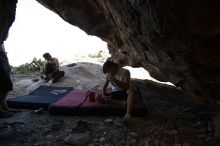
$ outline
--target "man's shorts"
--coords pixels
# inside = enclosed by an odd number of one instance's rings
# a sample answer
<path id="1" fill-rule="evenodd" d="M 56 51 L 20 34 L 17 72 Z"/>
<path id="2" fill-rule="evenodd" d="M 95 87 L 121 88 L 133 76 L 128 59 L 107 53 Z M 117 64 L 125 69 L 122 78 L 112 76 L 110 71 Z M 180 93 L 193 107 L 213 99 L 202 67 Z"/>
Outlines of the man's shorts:
<path id="1" fill-rule="evenodd" d="M 128 95 L 126 91 L 116 91 L 111 93 L 111 98 L 117 100 L 124 101 L 122 100 L 127 100 Z"/>
<path id="2" fill-rule="evenodd" d="M 0 51 L 0 92 L 7 92 L 12 91 L 13 87 L 13 86 L 10 76 L 10 67 L 6 53 L 2 51 Z"/>

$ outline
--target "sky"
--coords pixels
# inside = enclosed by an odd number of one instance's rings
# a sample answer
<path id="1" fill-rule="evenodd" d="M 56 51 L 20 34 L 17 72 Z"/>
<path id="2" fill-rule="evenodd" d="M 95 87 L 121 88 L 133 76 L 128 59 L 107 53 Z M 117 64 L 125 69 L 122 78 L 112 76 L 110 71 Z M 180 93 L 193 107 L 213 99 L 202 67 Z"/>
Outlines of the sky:
<path id="1" fill-rule="evenodd" d="M 5 42 L 5 47 L 8 54 L 9 61 L 12 66 L 18 66 L 25 63 L 30 62 L 34 57 L 42 59 L 42 54 L 46 52 L 50 52 L 52 56 L 56 57 L 61 61 L 72 57 L 80 52 L 84 54 L 94 53 L 100 50 L 107 52 L 107 44 L 103 41 L 97 37 L 88 35 L 83 31 L 77 27 L 73 26 L 66 22 L 62 19 L 56 14 L 43 6 L 34 0 L 18 0 L 16 12 L 16 18 L 10 29 L 8 38 Z"/>

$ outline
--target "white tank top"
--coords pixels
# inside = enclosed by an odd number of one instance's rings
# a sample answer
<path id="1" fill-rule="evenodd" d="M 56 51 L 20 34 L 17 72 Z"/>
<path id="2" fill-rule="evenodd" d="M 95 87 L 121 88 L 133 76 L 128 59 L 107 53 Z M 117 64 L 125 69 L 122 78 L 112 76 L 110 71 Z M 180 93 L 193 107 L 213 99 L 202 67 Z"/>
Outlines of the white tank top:
<path id="1" fill-rule="evenodd" d="M 120 67 L 116 75 L 115 76 L 116 79 L 123 82 L 125 77 L 125 72 L 126 74 L 127 69 L 121 68 Z M 112 88 L 112 92 L 119 91 L 124 91 L 124 89 L 120 88 L 116 83 L 111 81 Z"/>

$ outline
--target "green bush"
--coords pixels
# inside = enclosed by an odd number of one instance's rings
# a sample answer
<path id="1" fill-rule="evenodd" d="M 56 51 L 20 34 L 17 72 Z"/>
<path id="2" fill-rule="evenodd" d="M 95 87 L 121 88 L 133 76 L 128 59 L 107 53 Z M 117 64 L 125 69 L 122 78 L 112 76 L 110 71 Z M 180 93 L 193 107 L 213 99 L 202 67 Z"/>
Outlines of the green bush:
<path id="1" fill-rule="evenodd" d="M 14 74 L 24 74 L 37 72 L 41 72 L 45 63 L 45 61 L 43 61 L 40 59 L 38 59 L 34 57 L 32 61 L 30 63 L 26 63 L 21 65 L 17 67 L 15 67 L 11 66 L 11 73 Z"/>

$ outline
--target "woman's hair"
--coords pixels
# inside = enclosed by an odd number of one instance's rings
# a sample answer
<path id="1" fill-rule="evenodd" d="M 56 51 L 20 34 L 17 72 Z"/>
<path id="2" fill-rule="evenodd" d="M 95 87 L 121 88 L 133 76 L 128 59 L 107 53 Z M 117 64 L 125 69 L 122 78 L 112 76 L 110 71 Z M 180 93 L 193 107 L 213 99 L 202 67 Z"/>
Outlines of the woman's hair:
<path id="1" fill-rule="evenodd" d="M 107 61 L 103 64 L 103 68 L 102 69 L 104 74 L 106 74 L 109 70 L 110 69 L 114 67 L 118 67 L 119 66 L 115 63 L 111 61 Z"/>

